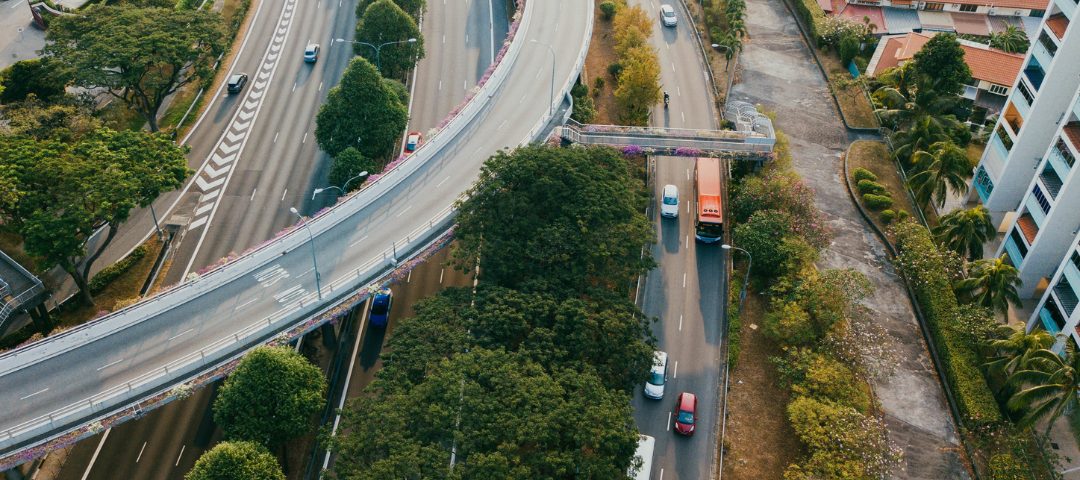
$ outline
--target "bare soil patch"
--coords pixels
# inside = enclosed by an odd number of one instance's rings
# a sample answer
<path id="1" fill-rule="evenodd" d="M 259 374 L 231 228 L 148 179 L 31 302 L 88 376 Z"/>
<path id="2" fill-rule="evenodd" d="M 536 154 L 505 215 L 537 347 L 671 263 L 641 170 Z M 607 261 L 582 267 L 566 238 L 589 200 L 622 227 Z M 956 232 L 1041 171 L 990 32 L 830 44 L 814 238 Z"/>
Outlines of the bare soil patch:
<path id="1" fill-rule="evenodd" d="M 618 56 L 614 49 L 616 43 L 614 38 L 612 21 L 605 18 L 599 7 L 600 2 L 597 2 L 594 11 L 594 23 L 590 45 L 581 79 L 588 84 L 598 113 L 594 123 L 613 125 L 618 123 L 618 107 L 615 101 L 614 93 L 616 86 L 616 79 L 608 71 L 608 66 L 618 61 Z M 598 78 L 603 80 L 603 87 L 597 88 L 596 82 Z"/>

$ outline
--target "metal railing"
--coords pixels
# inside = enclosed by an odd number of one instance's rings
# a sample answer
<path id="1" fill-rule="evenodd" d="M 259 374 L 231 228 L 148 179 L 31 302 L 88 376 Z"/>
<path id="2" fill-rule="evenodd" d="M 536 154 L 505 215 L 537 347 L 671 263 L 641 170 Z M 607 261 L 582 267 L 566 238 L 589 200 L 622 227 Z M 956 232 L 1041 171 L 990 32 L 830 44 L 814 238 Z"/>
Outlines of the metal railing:
<path id="1" fill-rule="evenodd" d="M 776 139 L 752 132 L 713 130 L 670 129 L 651 127 L 631 127 L 600 125 L 585 125 L 569 120 L 562 129 L 561 135 L 568 140 L 578 143 L 600 145 L 621 146 L 634 145 L 644 147 L 667 149 L 690 148 L 712 151 L 771 152 Z"/>

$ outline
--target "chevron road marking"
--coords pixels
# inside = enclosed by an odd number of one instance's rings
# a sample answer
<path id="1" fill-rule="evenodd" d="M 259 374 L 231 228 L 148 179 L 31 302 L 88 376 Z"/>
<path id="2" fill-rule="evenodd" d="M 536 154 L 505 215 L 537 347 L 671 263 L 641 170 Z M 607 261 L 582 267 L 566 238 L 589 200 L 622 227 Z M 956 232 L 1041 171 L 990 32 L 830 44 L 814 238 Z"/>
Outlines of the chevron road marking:
<path id="1" fill-rule="evenodd" d="M 261 89 L 265 87 L 266 83 L 267 82 L 260 82 L 256 81 L 254 85 L 256 89 Z"/>
<path id="2" fill-rule="evenodd" d="M 241 111 L 238 116 L 240 119 L 245 120 L 245 121 L 250 119 L 254 114 L 254 112 L 242 111 Z"/>
<path id="3" fill-rule="evenodd" d="M 208 165 L 204 168 L 204 172 L 212 179 L 217 177 L 229 171 L 229 167 L 227 165 L 219 170 L 215 170 L 212 166 Z"/>
<path id="4" fill-rule="evenodd" d="M 195 216 L 200 216 L 208 211 L 213 208 L 213 204 L 214 203 L 210 202 L 199 207 L 195 214 Z"/>
<path id="5" fill-rule="evenodd" d="M 219 149 L 224 153 L 228 154 L 232 153 L 236 151 L 240 148 L 240 144 L 231 145 L 225 145 L 223 143 Z"/>
<path id="6" fill-rule="evenodd" d="M 187 227 L 189 231 L 199 227 L 206 223 L 208 217 L 201 217 L 190 223 Z"/>
<path id="7" fill-rule="evenodd" d="M 238 122 L 234 122 L 233 127 L 236 131 L 240 132 L 246 129 L 250 124 L 250 122 L 242 122 L 236 121 Z"/>
<path id="8" fill-rule="evenodd" d="M 238 142 L 236 141 L 241 140 L 245 137 L 245 133 L 235 134 L 230 131 L 229 130 L 226 134 L 226 138 L 231 142 Z"/>
<path id="9" fill-rule="evenodd" d="M 221 179 L 210 182 L 207 182 L 200 177 L 196 179 L 196 183 L 201 190 L 205 192 L 215 188 L 220 185 L 224 183 L 225 179 Z"/>
<path id="10" fill-rule="evenodd" d="M 244 107 L 245 110 L 249 110 L 257 106 L 259 102 L 251 101 L 247 101 L 249 102 L 245 102 Z"/>
<path id="11" fill-rule="evenodd" d="M 223 157 L 220 156 L 215 152 L 212 157 L 213 162 L 219 166 L 227 165 L 235 159 L 236 155 L 234 154 Z"/>

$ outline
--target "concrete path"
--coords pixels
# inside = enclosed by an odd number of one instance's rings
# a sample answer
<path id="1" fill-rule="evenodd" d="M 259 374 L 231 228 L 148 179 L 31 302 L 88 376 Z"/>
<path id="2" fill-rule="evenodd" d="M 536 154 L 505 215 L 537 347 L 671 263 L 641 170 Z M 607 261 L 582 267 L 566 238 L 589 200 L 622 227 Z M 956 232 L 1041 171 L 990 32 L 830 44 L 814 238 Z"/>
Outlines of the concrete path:
<path id="1" fill-rule="evenodd" d="M 848 135 L 829 96 L 825 81 L 798 32 L 794 19 L 781 0 L 746 0 L 749 37 L 741 60 L 740 82 L 733 87 L 732 99 L 758 104 L 777 113 L 776 126 L 789 136 L 793 155 L 793 166 L 816 191 L 818 206 L 826 215 L 835 233 L 835 243 L 823 253 L 819 268 L 853 268 L 865 274 L 877 287 L 876 294 L 866 302 L 889 332 L 892 341 L 903 359 L 893 377 L 877 382 L 876 389 L 891 437 L 904 451 L 903 464 L 893 472 L 892 478 L 945 480 L 970 478 L 961 460 L 958 438 L 910 304 L 884 247 L 863 222 L 848 196 L 843 181 L 841 155 L 855 136 Z"/>

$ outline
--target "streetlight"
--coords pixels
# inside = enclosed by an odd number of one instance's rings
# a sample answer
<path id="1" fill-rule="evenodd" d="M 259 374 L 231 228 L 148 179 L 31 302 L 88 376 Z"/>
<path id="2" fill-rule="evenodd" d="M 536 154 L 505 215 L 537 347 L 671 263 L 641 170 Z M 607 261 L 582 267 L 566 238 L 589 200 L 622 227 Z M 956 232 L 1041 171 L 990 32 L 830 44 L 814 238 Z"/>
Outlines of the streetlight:
<path id="1" fill-rule="evenodd" d="M 553 115 L 553 90 L 555 74 L 555 53 L 552 47 L 544 42 L 539 42 L 535 39 L 531 39 L 531 43 L 543 45 L 548 48 L 552 55 L 552 77 L 549 98 L 549 116 Z"/>
<path id="2" fill-rule="evenodd" d="M 164 241 L 164 236 L 162 231 L 159 225 L 157 217 L 151 202 L 149 206 L 153 218 L 158 236 L 159 241 Z"/>
<path id="3" fill-rule="evenodd" d="M 727 49 L 729 53 L 733 56 L 735 62 L 735 66 L 728 65 L 729 69 L 727 85 L 725 89 L 725 103 L 724 101 L 725 108 L 730 95 L 729 89 L 731 85 L 733 74 L 738 61 L 737 56 L 737 52 L 733 51 L 729 46 L 716 44 L 715 43 L 711 45 L 714 48 L 723 48 Z"/>
<path id="4" fill-rule="evenodd" d="M 309 233 L 309 238 L 312 250 L 313 260 L 318 297 L 320 301 L 322 300 L 320 280 L 320 275 L 317 266 L 316 254 L 311 231 L 308 223 L 298 212 L 295 207 L 290 207 L 290 211 L 298 216 Z"/>
<path id="5" fill-rule="evenodd" d="M 721 247 L 726 250 L 732 249 L 741 251 L 749 257 L 749 261 L 746 274 L 744 278 L 744 284 L 740 296 L 740 301 L 738 313 L 741 317 L 741 310 L 742 304 L 746 294 L 747 282 L 749 277 L 750 269 L 752 265 L 752 256 L 746 250 L 726 244 L 721 245 Z"/>
<path id="6" fill-rule="evenodd" d="M 323 188 L 318 188 L 314 190 L 312 196 L 312 201 L 315 197 L 315 195 L 332 188 L 338 189 L 343 196 L 347 192 L 345 189 L 349 183 L 353 180 L 362 176 L 368 176 L 368 171 L 362 171 L 361 173 L 353 177 L 346 181 L 343 187 L 338 187 L 333 185 Z"/>
<path id="7" fill-rule="evenodd" d="M 413 43 L 418 40 L 415 38 L 410 38 L 406 40 L 399 41 L 389 42 L 384 43 L 377 46 L 370 43 L 357 41 L 349 41 L 342 38 L 337 38 L 336 41 L 339 42 L 346 42 L 366 45 L 376 49 L 377 69 L 381 75 L 380 51 L 382 47 L 388 45 L 392 44 L 407 43 Z"/>

